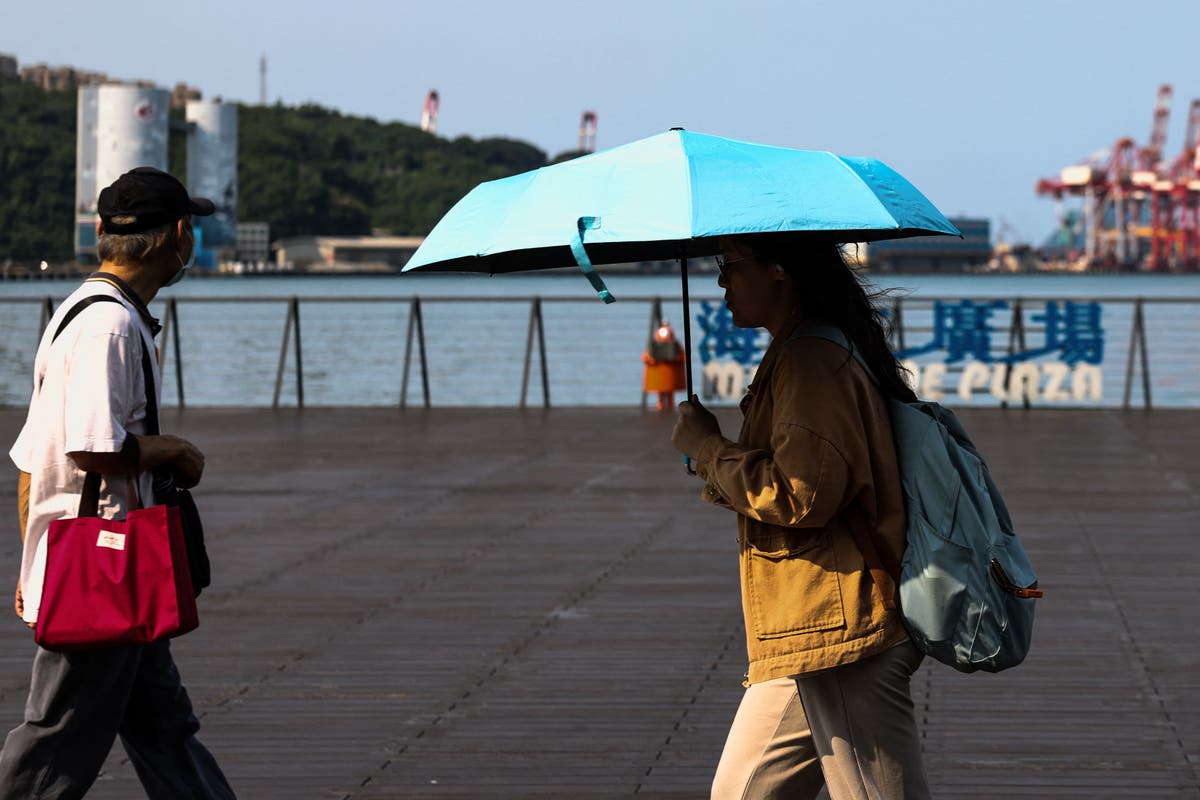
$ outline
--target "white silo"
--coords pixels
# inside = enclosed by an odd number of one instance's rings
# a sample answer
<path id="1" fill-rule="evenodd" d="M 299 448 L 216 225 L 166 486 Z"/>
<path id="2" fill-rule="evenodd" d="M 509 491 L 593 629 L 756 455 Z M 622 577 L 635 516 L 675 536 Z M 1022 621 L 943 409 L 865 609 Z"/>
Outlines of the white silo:
<path id="1" fill-rule="evenodd" d="M 81 257 L 95 253 L 96 198 L 99 192 L 122 174 L 138 166 L 153 166 L 165 170 L 167 166 L 167 128 L 169 95 L 166 90 L 150 87 L 112 84 L 108 85 L 92 85 L 79 87 L 77 114 L 77 150 L 75 228 L 76 256 Z"/>
<path id="2" fill-rule="evenodd" d="M 123 85 L 103 85 L 98 88 L 96 173 L 95 178 L 97 191 L 111 184 L 122 174 L 138 166 L 149 166 L 167 170 L 168 118 L 169 92 L 161 88 Z"/>
<path id="3" fill-rule="evenodd" d="M 77 257 L 94 252 L 96 244 L 95 228 L 97 195 L 99 190 L 96 183 L 98 100 L 99 85 L 79 86 L 77 112 L 77 149 L 75 215 L 75 250 Z"/>
<path id="4" fill-rule="evenodd" d="M 216 213 L 210 217 L 199 218 L 194 222 L 204 230 L 202 240 L 205 249 L 216 250 L 231 249 L 236 246 L 238 155 L 238 110 L 236 104 L 213 101 L 189 101 L 186 107 L 186 119 L 188 123 L 187 183 L 190 194 L 211 199 L 216 206 Z"/>

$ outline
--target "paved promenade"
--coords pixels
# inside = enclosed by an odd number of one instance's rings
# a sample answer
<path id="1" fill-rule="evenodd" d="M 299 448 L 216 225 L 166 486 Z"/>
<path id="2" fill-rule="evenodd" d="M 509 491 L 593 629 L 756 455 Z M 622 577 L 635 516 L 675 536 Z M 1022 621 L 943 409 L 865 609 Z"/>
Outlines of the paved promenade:
<path id="1" fill-rule="evenodd" d="M 738 700 L 745 660 L 731 516 L 705 504 L 668 444 L 670 417 L 631 409 L 479 410 L 166 410 L 163 428 L 195 440 L 209 456 L 206 478 L 197 493 L 208 533 L 215 583 L 201 598 L 201 628 L 173 646 L 210 745 L 242 798 L 703 798 Z M 1000 675 L 964 675 L 927 661 L 913 687 L 937 798 L 1199 798 L 1200 777 L 1200 412 L 1034 411 L 977 410 L 961 415 L 988 459 L 1047 592 L 1039 607 L 1033 654 L 1023 666 Z M 11 617 L 0 629 L 0 729 L 20 718 L 33 644 Z M 124 800 L 143 796 L 119 745 L 89 798 Z M 4 511 L 11 535 L 0 536 L 0 585 L 15 581 L 18 549 L 14 512 Z M 0 509 L 15 508 L 15 472 L 6 460 L 0 471 Z M 0 409 L 0 442 L 12 442 L 24 412 Z"/>

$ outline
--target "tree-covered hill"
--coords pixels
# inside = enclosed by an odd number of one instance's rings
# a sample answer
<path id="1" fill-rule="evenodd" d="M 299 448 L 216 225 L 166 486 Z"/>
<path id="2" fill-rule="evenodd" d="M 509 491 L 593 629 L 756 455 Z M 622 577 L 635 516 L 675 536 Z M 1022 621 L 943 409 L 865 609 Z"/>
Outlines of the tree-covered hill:
<path id="1" fill-rule="evenodd" d="M 376 230 L 404 236 L 426 234 L 440 216 L 476 183 L 546 165 L 546 153 L 526 143 L 507 139 L 443 139 L 408 125 L 350 116 L 312 104 L 298 107 L 272 106 L 241 106 L 239 110 L 239 220 L 269 222 L 272 238 L 304 234 L 368 234 Z M 72 208 L 74 199 L 76 92 L 47 92 L 13 79 L 0 78 L 0 261 L 65 261 L 72 258 Z M 170 171 L 186 179 L 185 136 L 175 133 L 170 138 Z M 182 119 L 182 111 L 174 110 L 171 119 Z"/>
<path id="2" fill-rule="evenodd" d="M 239 109 L 239 219 L 269 221 L 273 238 L 308 233 L 333 234 L 364 234 L 376 229 L 399 235 L 427 233 L 452 204 L 479 182 L 543 166 L 547 155 L 529 144 L 503 139 L 442 139 L 408 125 L 347 116 L 312 104 L 290 109 L 279 105 L 271 107 L 244 106 Z"/>
<path id="3" fill-rule="evenodd" d="M 75 184 L 75 152 L 76 100 L 74 92 L 45 92 L 34 86 L 12 79 L 0 77 L 0 264 L 11 258 L 15 261 L 66 260 L 73 256 L 73 211 Z"/>

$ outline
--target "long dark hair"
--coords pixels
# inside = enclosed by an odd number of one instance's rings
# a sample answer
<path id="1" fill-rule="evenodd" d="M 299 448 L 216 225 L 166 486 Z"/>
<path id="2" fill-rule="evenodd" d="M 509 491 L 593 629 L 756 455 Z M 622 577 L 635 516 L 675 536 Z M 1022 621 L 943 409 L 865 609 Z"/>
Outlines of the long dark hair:
<path id="1" fill-rule="evenodd" d="M 797 287 L 796 298 L 802 318 L 839 328 L 858 349 L 880 383 L 884 396 L 911 402 L 918 398 L 905 380 L 906 372 L 900 365 L 888 343 L 891 322 L 877 303 L 889 294 L 885 291 L 868 292 L 858 275 L 847 263 L 839 246 L 835 242 L 784 233 L 750 234 L 740 238 L 761 262 L 780 264 Z"/>

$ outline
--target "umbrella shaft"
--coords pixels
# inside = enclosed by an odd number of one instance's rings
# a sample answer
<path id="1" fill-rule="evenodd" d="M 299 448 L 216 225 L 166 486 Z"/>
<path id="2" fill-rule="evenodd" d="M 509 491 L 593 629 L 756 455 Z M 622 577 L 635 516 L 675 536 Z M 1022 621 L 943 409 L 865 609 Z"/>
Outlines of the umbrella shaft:
<path id="1" fill-rule="evenodd" d="M 691 399 L 694 393 L 693 386 L 692 357 L 690 313 L 690 304 L 688 280 L 688 265 L 686 255 L 680 259 L 681 269 L 683 316 L 683 328 L 684 342 L 686 387 L 687 399 Z"/>
<path id="2" fill-rule="evenodd" d="M 683 317 L 684 348 L 685 354 L 685 372 L 687 400 L 691 400 L 694 395 L 693 382 L 690 313 L 690 302 L 688 282 L 687 259 L 685 255 L 680 257 L 682 289 Z M 696 474 L 690 457 L 684 456 L 684 462 L 687 473 L 692 475 Z"/>

